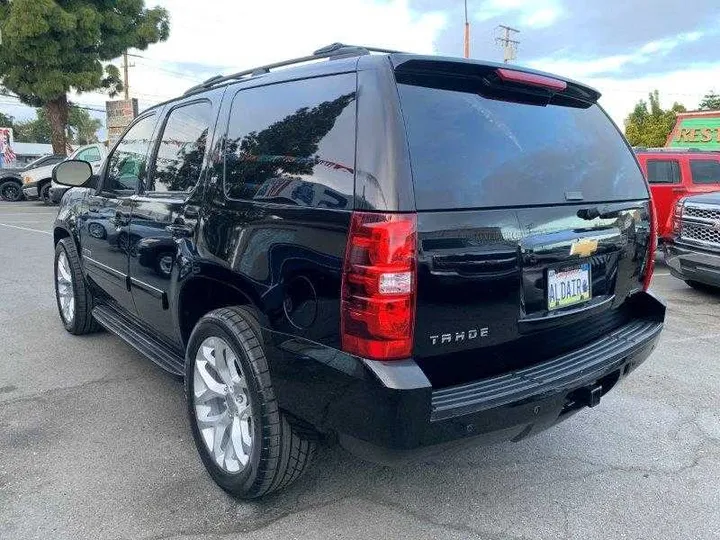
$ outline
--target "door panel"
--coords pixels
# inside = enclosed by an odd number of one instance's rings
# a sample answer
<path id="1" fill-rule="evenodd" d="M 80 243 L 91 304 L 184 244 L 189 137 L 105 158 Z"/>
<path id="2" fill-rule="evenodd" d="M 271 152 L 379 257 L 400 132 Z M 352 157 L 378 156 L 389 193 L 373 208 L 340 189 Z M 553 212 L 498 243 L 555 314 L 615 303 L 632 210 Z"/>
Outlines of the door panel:
<path id="1" fill-rule="evenodd" d="M 649 158 L 640 160 L 643 169 L 650 184 L 652 197 L 655 210 L 659 236 L 664 239 L 672 235 L 672 210 L 676 201 L 687 193 L 687 188 L 681 180 L 681 171 L 680 164 L 676 159 Z"/>
<path id="2" fill-rule="evenodd" d="M 156 122 L 155 114 L 150 114 L 136 120 L 123 135 L 108 158 L 106 167 L 101 174 L 101 182 L 98 192 L 89 196 L 81 230 L 82 254 L 89 278 L 111 299 L 131 313 L 136 312 L 129 285 L 129 256 L 136 244 L 129 229 L 138 183 L 145 173 L 145 164 Z"/>
<path id="3" fill-rule="evenodd" d="M 84 265 L 88 276 L 107 296 L 132 313 L 136 310 L 127 284 L 128 274 L 129 233 L 128 226 L 133 202 L 130 197 L 116 197 L 105 194 L 89 196 L 86 210 L 80 231 Z"/>
<path id="4" fill-rule="evenodd" d="M 177 243 L 193 231 L 198 212 L 198 206 L 187 204 L 185 198 L 175 198 L 169 197 L 157 198 L 142 196 L 134 208 L 130 230 L 135 241 L 134 248 L 130 253 L 130 269 L 132 293 L 139 316 L 150 326 L 156 329 L 167 339 L 179 343 L 181 338 L 176 333 L 168 296 L 174 264 L 178 247 Z"/>
<path id="5" fill-rule="evenodd" d="M 132 293 L 140 318 L 166 339 L 180 345 L 181 341 L 169 297 L 178 244 L 182 242 L 191 242 L 200 208 L 201 189 L 194 189 L 202 177 L 205 164 L 208 137 L 211 137 L 217 115 L 217 106 L 213 106 L 213 101 L 220 102 L 222 90 L 177 105 L 168 112 L 159 136 L 148 178 L 134 208 L 130 229 L 136 247 L 130 252 L 130 272 Z"/>

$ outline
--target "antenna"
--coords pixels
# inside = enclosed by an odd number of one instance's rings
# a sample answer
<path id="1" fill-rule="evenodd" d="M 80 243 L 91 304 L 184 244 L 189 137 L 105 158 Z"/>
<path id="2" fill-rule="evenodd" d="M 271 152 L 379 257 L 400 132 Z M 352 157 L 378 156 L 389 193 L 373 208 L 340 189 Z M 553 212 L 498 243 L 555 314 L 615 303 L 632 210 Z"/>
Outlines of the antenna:
<path id="1" fill-rule="evenodd" d="M 517 51 L 520 41 L 511 39 L 511 35 L 519 33 L 520 31 L 505 25 L 499 25 L 495 28 L 499 35 L 495 39 L 496 44 L 503 48 L 503 62 L 507 63 L 517 58 Z"/>
<path id="2" fill-rule="evenodd" d="M 467 4 L 467 0 L 465 0 L 464 3 L 465 25 L 464 28 L 464 58 L 470 58 L 470 25 L 468 19 Z"/>

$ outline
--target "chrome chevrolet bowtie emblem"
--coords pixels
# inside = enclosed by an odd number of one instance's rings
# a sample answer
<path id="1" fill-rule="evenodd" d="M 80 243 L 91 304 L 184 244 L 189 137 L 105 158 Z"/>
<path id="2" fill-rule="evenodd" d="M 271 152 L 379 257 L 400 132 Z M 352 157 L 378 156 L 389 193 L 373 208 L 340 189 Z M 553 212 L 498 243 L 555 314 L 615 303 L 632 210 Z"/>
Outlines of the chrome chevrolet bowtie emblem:
<path id="1" fill-rule="evenodd" d="M 712 226 L 714 230 L 719 231 L 720 231 L 720 220 L 715 220 L 717 221 L 714 221 Z"/>

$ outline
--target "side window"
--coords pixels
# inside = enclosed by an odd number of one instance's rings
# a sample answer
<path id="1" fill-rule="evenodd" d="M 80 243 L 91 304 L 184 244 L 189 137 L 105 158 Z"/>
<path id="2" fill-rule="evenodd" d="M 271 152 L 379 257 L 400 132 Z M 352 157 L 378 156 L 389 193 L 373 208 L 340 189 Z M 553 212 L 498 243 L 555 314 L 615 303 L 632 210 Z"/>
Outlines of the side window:
<path id="1" fill-rule="evenodd" d="M 91 163 L 99 161 L 102 159 L 99 150 L 95 147 L 90 147 L 78 153 L 75 159 L 86 161 Z"/>
<path id="2" fill-rule="evenodd" d="M 225 152 L 225 175 L 224 186 L 226 197 L 234 199 L 264 201 L 299 206 L 344 209 L 352 207 L 354 184 L 356 74 L 342 74 L 241 90 L 234 97 L 231 109 Z"/>
<path id="3" fill-rule="evenodd" d="M 154 115 L 150 115 L 139 120 L 133 125 L 120 141 L 108 159 L 107 172 L 102 187 L 103 191 L 117 192 L 121 194 L 134 193 L 141 179 L 145 175 L 148 150 L 150 146 L 152 135 L 156 120 Z"/>
<path id="4" fill-rule="evenodd" d="M 690 164 L 693 184 L 716 184 L 720 183 L 720 161 L 714 160 L 695 160 L 691 159 Z"/>
<path id="5" fill-rule="evenodd" d="M 667 160 L 647 160 L 647 166 L 648 182 L 651 184 L 673 184 L 680 183 L 679 165 L 678 165 L 677 161 Z"/>
<path id="6" fill-rule="evenodd" d="M 189 191 L 194 187 L 199 178 L 205 154 L 212 109 L 211 104 L 207 101 L 202 101 L 179 107 L 170 112 L 159 144 L 153 176 L 145 191 L 164 192 Z"/>

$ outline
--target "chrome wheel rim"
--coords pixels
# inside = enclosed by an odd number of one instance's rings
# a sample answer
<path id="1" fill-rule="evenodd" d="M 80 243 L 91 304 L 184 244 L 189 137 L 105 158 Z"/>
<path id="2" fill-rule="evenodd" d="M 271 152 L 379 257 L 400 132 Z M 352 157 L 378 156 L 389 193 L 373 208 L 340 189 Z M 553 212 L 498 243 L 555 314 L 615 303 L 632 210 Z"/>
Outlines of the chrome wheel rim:
<path id="1" fill-rule="evenodd" d="M 60 306 L 60 310 L 63 318 L 69 325 L 74 320 L 75 302 L 71 271 L 69 261 L 65 252 L 61 252 L 58 258 L 56 268 L 56 275 L 57 293 Z"/>
<path id="2" fill-rule="evenodd" d="M 198 430 L 211 457 L 220 468 L 229 473 L 238 473 L 243 471 L 249 460 L 253 445 L 252 422 L 252 411 L 249 400 L 247 381 L 239 365 L 238 358 L 226 341 L 218 337 L 208 337 L 201 343 L 195 358 L 193 385 L 193 403 Z"/>

